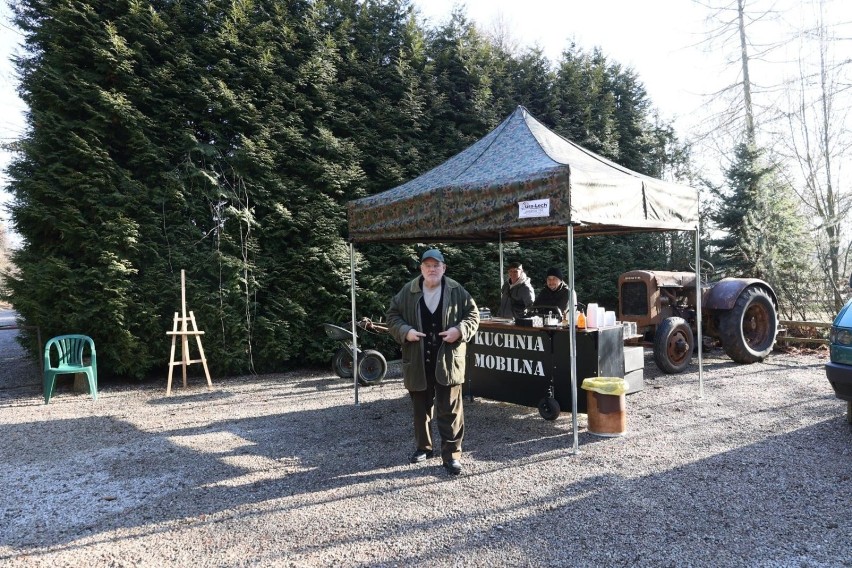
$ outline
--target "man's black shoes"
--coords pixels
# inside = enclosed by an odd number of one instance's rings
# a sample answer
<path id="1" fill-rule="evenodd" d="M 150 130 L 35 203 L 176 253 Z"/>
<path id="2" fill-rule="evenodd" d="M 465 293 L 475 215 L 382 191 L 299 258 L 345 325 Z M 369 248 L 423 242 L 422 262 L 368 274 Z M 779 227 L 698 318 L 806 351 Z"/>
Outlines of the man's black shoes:
<path id="1" fill-rule="evenodd" d="M 417 449 L 410 457 L 410 463 L 415 464 L 420 463 L 428 459 L 433 457 L 434 453 L 432 450 L 423 450 Z M 443 466 L 450 475 L 459 475 L 462 470 L 462 466 L 459 460 L 455 459 L 443 461 Z"/>
<path id="2" fill-rule="evenodd" d="M 413 453 L 410 458 L 410 463 L 416 464 L 425 461 L 425 460 L 433 457 L 433 451 L 429 450 L 419 450 L 419 449 Z"/>
<path id="3" fill-rule="evenodd" d="M 447 471 L 451 475 L 458 475 L 462 472 L 462 467 L 460 461 L 456 459 L 451 459 L 453 460 L 443 462 L 443 466 Z"/>

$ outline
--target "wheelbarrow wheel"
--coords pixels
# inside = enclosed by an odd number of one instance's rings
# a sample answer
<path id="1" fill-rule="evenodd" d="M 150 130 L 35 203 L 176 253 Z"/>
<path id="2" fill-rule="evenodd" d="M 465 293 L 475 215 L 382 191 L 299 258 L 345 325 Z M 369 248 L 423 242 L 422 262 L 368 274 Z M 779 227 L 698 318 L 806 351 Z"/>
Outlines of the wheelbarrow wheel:
<path id="1" fill-rule="evenodd" d="M 353 378 L 353 360 L 350 349 L 343 347 L 339 347 L 335 353 L 332 360 L 332 367 L 334 372 L 341 378 Z"/>
<path id="2" fill-rule="evenodd" d="M 366 350 L 359 355 L 358 366 L 358 370 L 359 384 L 363 386 L 374 385 L 380 383 L 386 374 L 387 368 L 387 363 L 385 358 L 379 351 L 373 350 Z"/>

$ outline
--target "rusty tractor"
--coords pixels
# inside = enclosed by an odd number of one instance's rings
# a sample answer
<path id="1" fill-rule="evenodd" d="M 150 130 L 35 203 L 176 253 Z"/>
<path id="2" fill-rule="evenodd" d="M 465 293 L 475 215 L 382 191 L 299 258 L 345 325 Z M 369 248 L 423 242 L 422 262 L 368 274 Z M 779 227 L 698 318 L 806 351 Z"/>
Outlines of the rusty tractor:
<path id="1" fill-rule="evenodd" d="M 619 318 L 626 322 L 636 322 L 637 330 L 648 341 L 653 341 L 654 362 L 663 372 L 671 374 L 683 372 L 691 362 L 696 345 L 696 276 L 694 272 L 678 272 L 635 270 L 621 274 L 618 281 L 619 295 Z M 728 356 L 736 362 L 746 364 L 762 361 L 772 350 L 778 330 L 777 297 L 769 284 L 762 280 L 749 278 L 725 278 L 715 282 L 701 282 L 702 333 L 706 341 L 718 341 Z"/>

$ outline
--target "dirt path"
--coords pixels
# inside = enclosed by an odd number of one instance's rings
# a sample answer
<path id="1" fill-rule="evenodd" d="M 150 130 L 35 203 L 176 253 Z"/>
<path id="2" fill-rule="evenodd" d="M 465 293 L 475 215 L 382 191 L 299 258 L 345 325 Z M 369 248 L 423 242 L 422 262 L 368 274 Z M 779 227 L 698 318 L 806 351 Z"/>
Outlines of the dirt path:
<path id="1" fill-rule="evenodd" d="M 16 323 L 15 319 L 16 315 L 15 311 L 10 309 L 0 309 L 0 390 L 18 389 L 41 384 L 40 371 L 37 363 L 30 359 L 23 348 L 17 340 L 19 330 L 13 327 Z"/>

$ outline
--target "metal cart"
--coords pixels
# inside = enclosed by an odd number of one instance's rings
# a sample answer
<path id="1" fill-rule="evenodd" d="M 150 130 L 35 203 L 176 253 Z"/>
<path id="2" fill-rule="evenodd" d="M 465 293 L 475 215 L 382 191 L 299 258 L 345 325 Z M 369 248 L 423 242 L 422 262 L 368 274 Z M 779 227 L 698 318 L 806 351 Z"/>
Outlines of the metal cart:
<path id="1" fill-rule="evenodd" d="M 353 378 L 353 331 L 334 324 L 324 323 L 323 325 L 328 338 L 338 341 L 341 345 L 335 352 L 332 358 L 332 368 L 337 375 L 342 378 Z M 380 383 L 387 373 L 387 361 L 381 352 L 372 349 L 362 350 L 358 348 L 357 352 L 358 366 L 358 383 L 363 386 L 374 385 Z M 363 318 L 355 325 L 359 328 L 371 333 L 379 334 L 387 332 L 387 327 L 379 323 L 374 323 L 368 318 Z"/>

